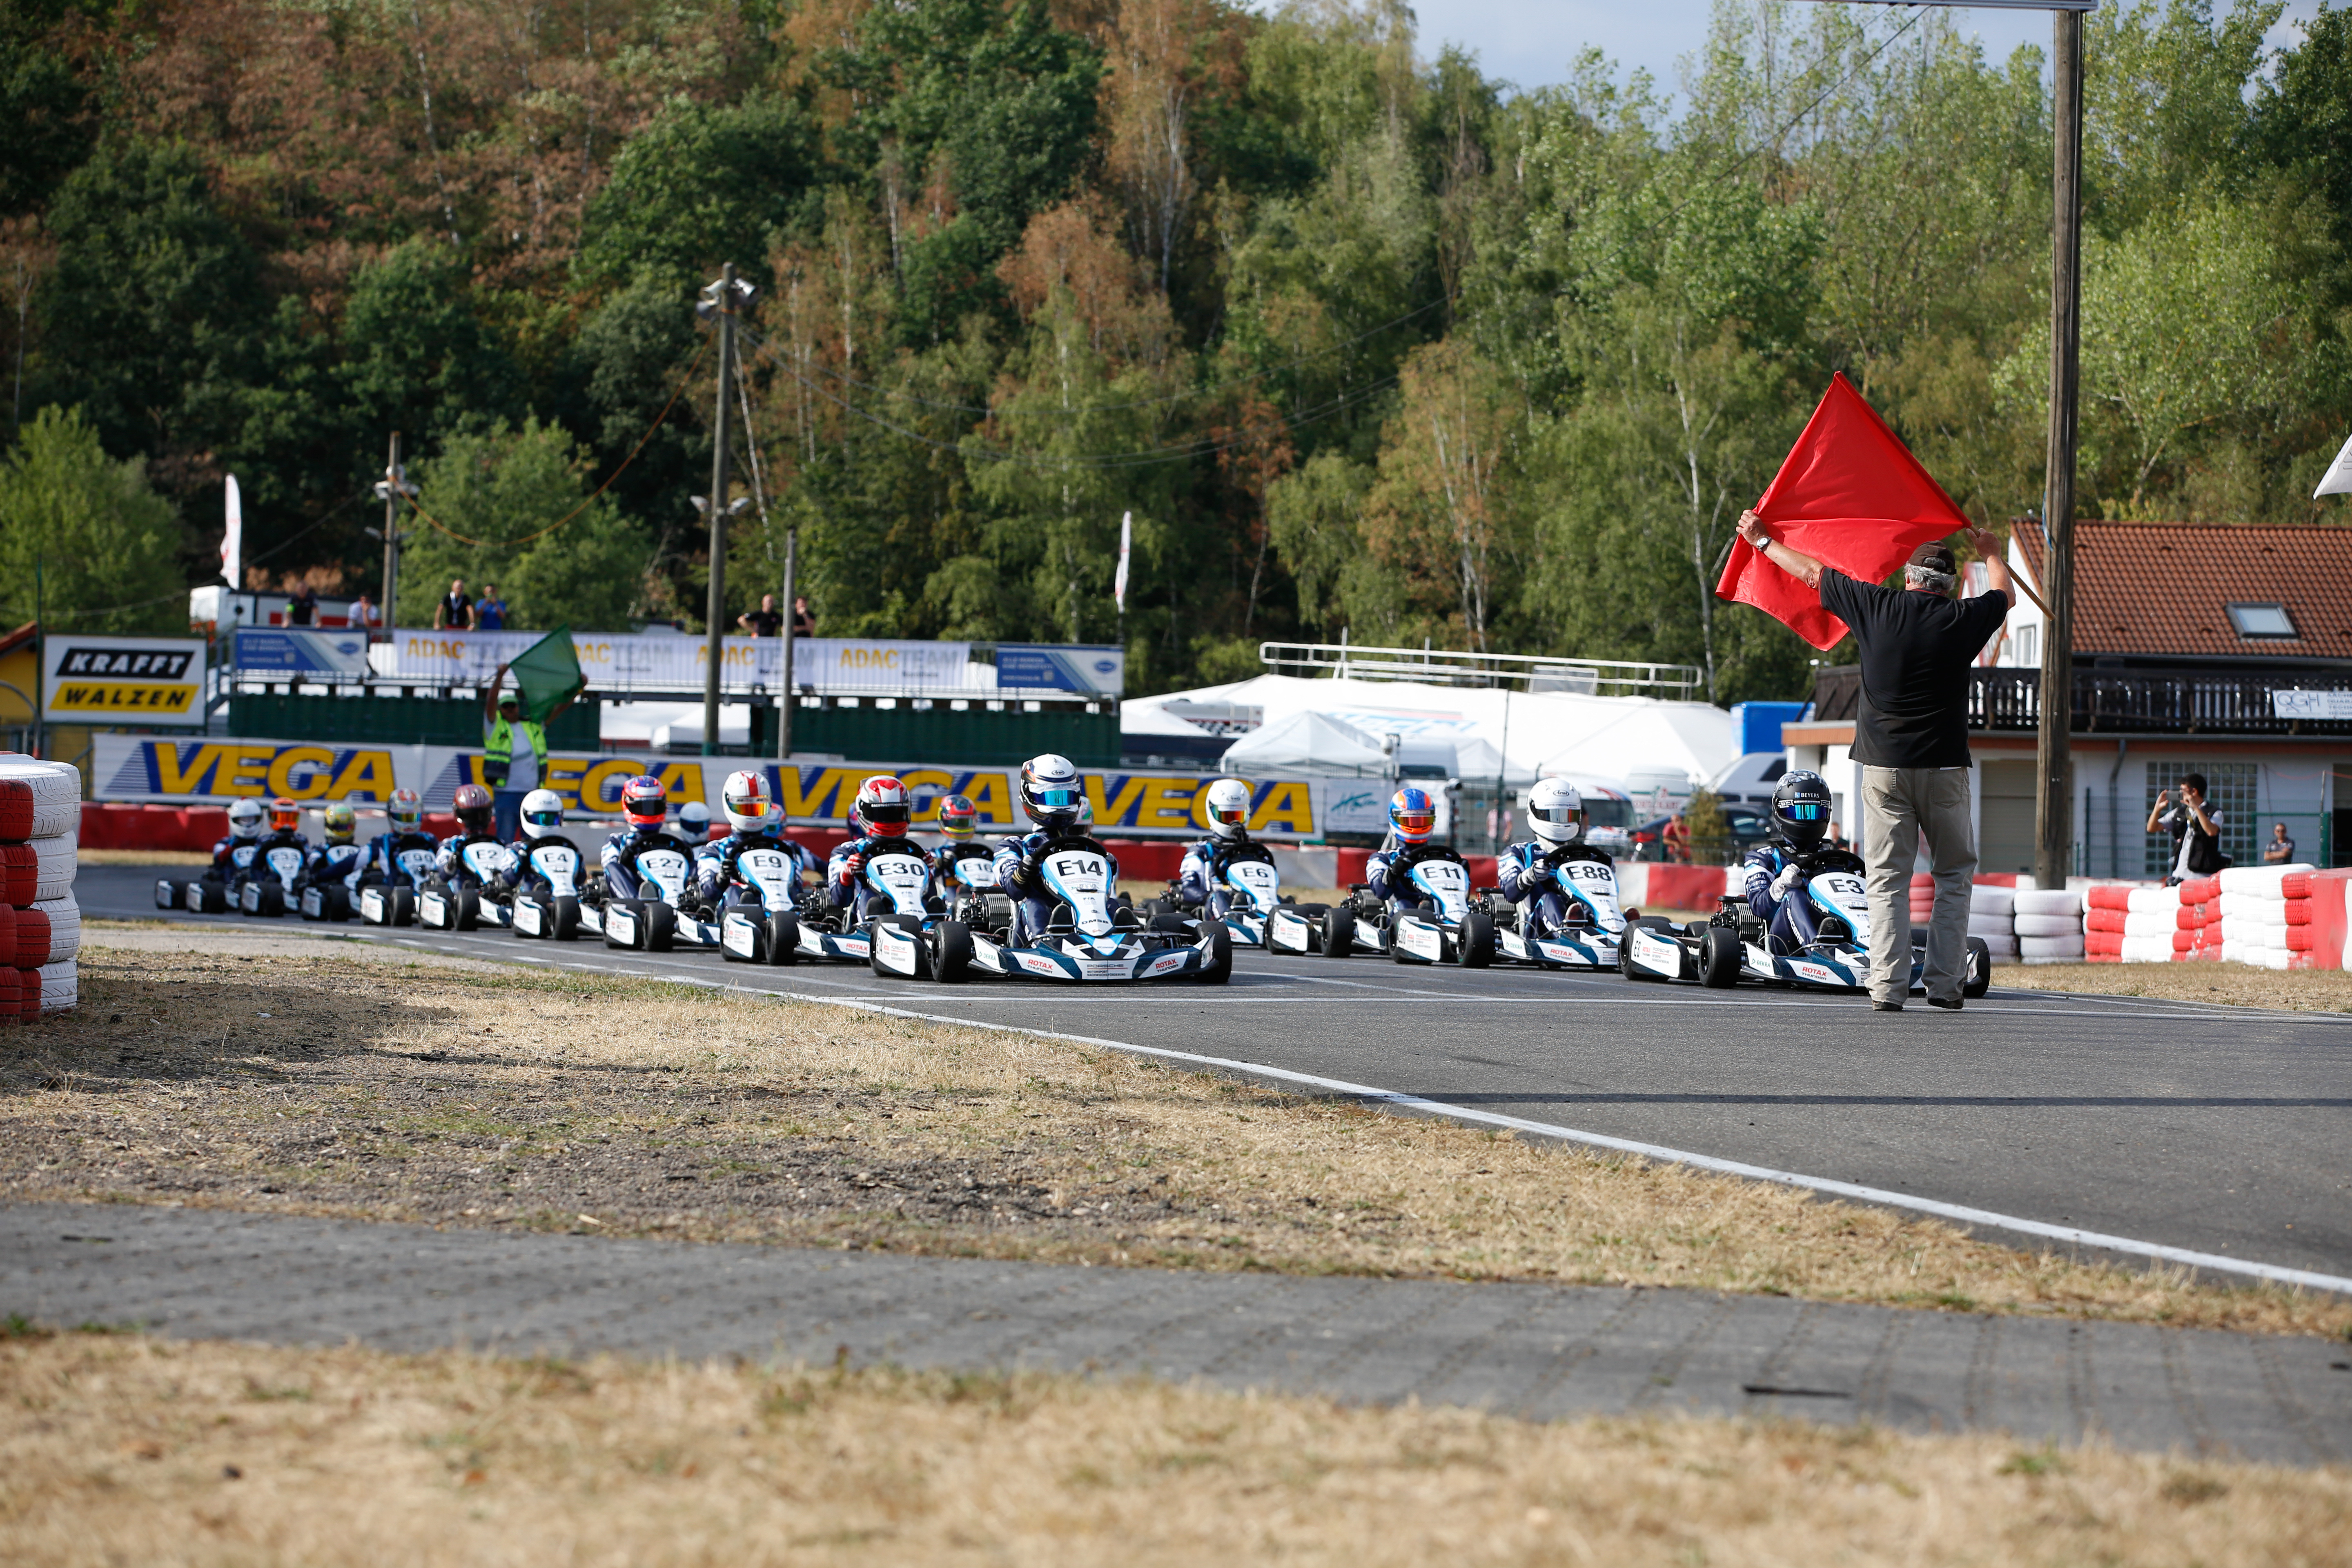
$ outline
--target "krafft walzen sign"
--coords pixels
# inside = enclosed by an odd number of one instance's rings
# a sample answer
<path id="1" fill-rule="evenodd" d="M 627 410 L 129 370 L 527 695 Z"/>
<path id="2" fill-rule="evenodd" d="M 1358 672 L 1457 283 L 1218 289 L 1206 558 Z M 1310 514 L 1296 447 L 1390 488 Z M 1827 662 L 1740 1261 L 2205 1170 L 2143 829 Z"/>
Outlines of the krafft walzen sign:
<path id="1" fill-rule="evenodd" d="M 205 721 L 205 643 L 194 638 L 101 637 L 58 634 L 46 639 L 42 716 L 47 721 L 201 726 Z"/>

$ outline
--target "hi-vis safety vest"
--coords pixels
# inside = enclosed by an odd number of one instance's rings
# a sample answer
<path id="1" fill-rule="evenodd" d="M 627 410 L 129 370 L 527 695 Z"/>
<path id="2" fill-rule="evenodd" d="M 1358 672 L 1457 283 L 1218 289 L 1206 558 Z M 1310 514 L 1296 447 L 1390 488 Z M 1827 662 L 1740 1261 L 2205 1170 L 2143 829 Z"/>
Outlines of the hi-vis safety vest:
<path id="1" fill-rule="evenodd" d="M 513 748 L 513 727 L 501 714 L 489 728 L 484 749 L 487 769 L 496 773 L 502 781 L 510 765 Z M 525 719 L 521 726 L 535 758 L 543 767 L 548 752 L 548 743 L 544 726 Z"/>

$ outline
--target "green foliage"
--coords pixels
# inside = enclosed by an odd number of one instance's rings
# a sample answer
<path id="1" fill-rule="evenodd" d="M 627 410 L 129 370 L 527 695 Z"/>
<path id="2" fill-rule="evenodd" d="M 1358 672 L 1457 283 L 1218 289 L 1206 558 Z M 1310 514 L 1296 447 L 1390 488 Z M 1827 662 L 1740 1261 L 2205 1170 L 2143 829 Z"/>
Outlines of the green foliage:
<path id="1" fill-rule="evenodd" d="M 731 260 L 744 276 L 764 280 L 768 256 L 811 211 L 811 198 L 821 175 L 817 129 L 798 104 L 769 93 L 754 93 L 733 104 L 705 104 L 677 99 L 622 148 L 608 180 L 589 207 L 574 269 L 585 279 L 615 281 L 647 276 L 688 290 L 717 276 L 721 264 Z"/>
<path id="2" fill-rule="evenodd" d="M 439 432 L 496 417 L 514 404 L 522 388 L 514 362 L 482 319 L 466 260 L 443 243 L 421 237 L 398 247 L 357 275 L 343 318 L 344 357 L 341 371 L 349 416 L 361 429 L 415 433 Z"/>
<path id="3" fill-rule="evenodd" d="M 453 579 L 464 579 L 471 597 L 494 582 L 509 605 L 509 629 L 543 629 L 564 623 L 580 631 L 624 630 L 643 593 L 649 546 L 641 530 L 625 520 L 608 498 L 589 499 L 585 460 L 565 432 L 533 419 L 517 431 L 501 424 L 486 432 L 455 437 L 418 469 L 418 508 L 443 525 L 440 529 L 416 518 L 400 583 L 399 624 L 431 626 L 435 605 Z"/>
<path id="4" fill-rule="evenodd" d="M 14 626 L 41 616 L 51 629 L 129 633 L 184 630 L 187 611 L 175 554 L 180 534 L 171 504 L 150 488 L 142 458 L 110 459 L 94 427 L 79 411 L 47 407 L 26 423 L 17 444 L 0 459 L 0 623 Z"/>

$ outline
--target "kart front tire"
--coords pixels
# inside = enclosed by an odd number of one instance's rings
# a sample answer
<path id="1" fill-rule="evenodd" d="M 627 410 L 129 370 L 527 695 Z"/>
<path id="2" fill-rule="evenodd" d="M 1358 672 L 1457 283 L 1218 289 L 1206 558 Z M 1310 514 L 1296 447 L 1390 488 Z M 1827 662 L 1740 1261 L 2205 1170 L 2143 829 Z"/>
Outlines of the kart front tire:
<path id="1" fill-rule="evenodd" d="M 649 901 L 643 905 L 640 924 L 641 940 L 646 952 L 665 952 L 672 950 L 677 921 L 677 911 L 667 904 Z"/>
<path id="2" fill-rule="evenodd" d="M 274 882 L 259 886 L 257 894 L 255 913 L 269 917 L 280 917 L 286 912 L 285 894 L 283 887 Z"/>
<path id="3" fill-rule="evenodd" d="M 1496 933 L 1492 918 L 1475 910 L 1465 914 L 1457 941 L 1457 957 L 1460 966 L 1466 968 L 1485 968 L 1491 965 L 1496 950 Z"/>
<path id="4" fill-rule="evenodd" d="M 550 918 L 551 924 L 551 935 L 554 941 L 576 941 L 580 928 L 580 901 L 575 896 L 559 896 L 553 901 Z"/>
<path id="5" fill-rule="evenodd" d="M 1727 989 L 1735 986 L 1741 970 L 1742 955 L 1737 931 L 1722 927 L 1710 927 L 1702 935 L 1698 955 L 1699 977 L 1702 984 L 1707 988 Z"/>
<path id="6" fill-rule="evenodd" d="M 1233 971 L 1233 948 L 1230 931 L 1220 922 L 1208 926 L 1208 953 L 1195 977 L 1197 983 L 1209 985 L 1223 985 L 1229 983 Z"/>
<path id="7" fill-rule="evenodd" d="M 404 887 L 394 889 L 391 899 L 392 910 L 391 924 L 397 927 L 414 926 L 416 920 L 416 896 L 414 889 Z"/>
<path id="8" fill-rule="evenodd" d="M 1333 908 L 1325 913 L 1322 920 L 1322 954 L 1330 958 L 1345 958 L 1350 956 L 1354 946 L 1356 922 L 1352 910 L 1343 908 Z"/>
<path id="9" fill-rule="evenodd" d="M 942 983 L 959 983 L 968 978 L 973 950 L 971 931 L 961 921 L 944 919 L 932 929 L 929 940 L 932 978 Z"/>
<path id="10" fill-rule="evenodd" d="M 1969 937 L 1966 944 L 1966 959 L 1962 992 L 1963 996 L 1970 999 L 1982 997 L 1989 992 L 1992 965 L 1989 944 L 1981 938 Z"/>
<path id="11" fill-rule="evenodd" d="M 798 946 L 799 928 L 795 916 L 788 912 L 777 912 L 767 917 L 764 931 L 765 948 L 761 955 L 762 962 L 771 966 L 785 966 L 796 963 L 799 957 Z"/>

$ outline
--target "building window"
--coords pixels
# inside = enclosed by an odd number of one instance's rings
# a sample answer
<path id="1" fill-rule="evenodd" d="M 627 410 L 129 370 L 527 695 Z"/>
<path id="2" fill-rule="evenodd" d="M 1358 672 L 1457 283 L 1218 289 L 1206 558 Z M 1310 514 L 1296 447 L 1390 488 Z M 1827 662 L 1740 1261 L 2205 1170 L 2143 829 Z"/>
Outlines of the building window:
<path id="1" fill-rule="evenodd" d="M 2226 605 L 2227 615 L 2238 635 L 2246 639 L 2294 639 L 2299 636 L 2291 616 L 2284 605 L 2276 603 L 2232 603 Z"/>
<path id="2" fill-rule="evenodd" d="M 2020 667 L 2039 668 L 2041 661 L 2039 644 L 2041 628 L 2038 623 L 2021 626 L 2013 634 L 2014 660 Z"/>
<path id="3" fill-rule="evenodd" d="M 2200 773 L 2207 781 L 2207 810 L 2222 814 L 2220 850 L 2235 865 L 2260 865 L 2256 837 L 2258 763 L 2191 760 L 2154 761 L 2146 764 L 2146 788 L 2141 805 L 2144 820 L 2160 790 L 2173 790 L 2187 773 Z M 2177 854 L 2178 843 L 2168 833 L 2149 835 L 2142 874 L 2159 879 L 2170 874 Z"/>

